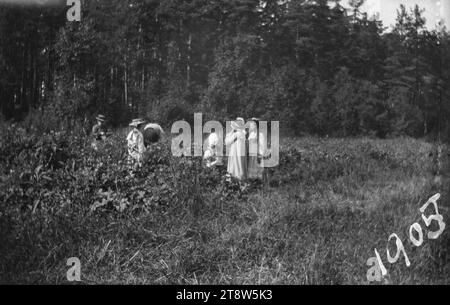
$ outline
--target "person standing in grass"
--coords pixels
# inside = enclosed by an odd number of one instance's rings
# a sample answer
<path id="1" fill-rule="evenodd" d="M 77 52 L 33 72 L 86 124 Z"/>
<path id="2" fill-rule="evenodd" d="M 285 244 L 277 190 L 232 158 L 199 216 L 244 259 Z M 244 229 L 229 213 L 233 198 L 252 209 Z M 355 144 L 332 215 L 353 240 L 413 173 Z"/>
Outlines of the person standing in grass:
<path id="1" fill-rule="evenodd" d="M 221 159 L 218 155 L 219 138 L 214 128 L 213 129 L 212 127 L 211 132 L 206 141 L 206 146 L 207 148 L 205 152 L 203 157 L 206 162 L 206 167 L 210 167 L 221 164 Z"/>
<path id="2" fill-rule="evenodd" d="M 245 135 L 244 121 L 242 118 L 239 118 L 235 121 L 231 122 L 232 131 L 227 134 L 225 140 L 225 144 L 230 147 L 229 150 L 227 172 L 232 176 L 240 180 L 245 180 L 247 177 L 247 167 L 245 147 Z"/>
<path id="3" fill-rule="evenodd" d="M 93 140 L 91 145 L 93 149 L 97 151 L 98 147 L 99 141 L 102 141 L 106 139 L 106 130 L 104 126 L 104 124 L 106 120 L 105 116 L 101 114 L 100 114 L 96 117 L 97 123 L 97 124 L 93 126 L 91 134 Z"/>
<path id="4" fill-rule="evenodd" d="M 149 123 L 144 126 L 143 132 L 144 140 L 145 147 L 147 148 L 152 144 L 159 142 L 162 138 L 164 134 L 164 130 L 163 129 L 159 124 L 153 123 Z"/>
<path id="5" fill-rule="evenodd" d="M 145 163 L 148 159 L 149 161 L 150 156 L 153 152 L 153 147 L 152 145 L 157 143 L 161 141 L 163 137 L 164 133 L 163 129 L 159 124 L 155 123 L 147 123 L 143 128 L 142 132 L 144 141 L 145 151 L 144 155 L 143 160 Z M 158 149 L 161 147 L 156 146 L 154 148 Z"/>
<path id="6" fill-rule="evenodd" d="M 129 164 L 133 164 L 135 168 L 142 166 L 143 158 L 145 150 L 144 139 L 143 135 L 139 129 L 139 125 L 140 126 L 146 122 L 143 119 L 139 118 L 137 119 L 133 119 L 129 125 L 134 128 L 127 134 L 128 156 L 128 160 Z"/>
<path id="7" fill-rule="evenodd" d="M 248 171 L 248 179 L 257 179 L 261 180 L 263 176 L 263 170 L 264 168 L 263 159 L 265 152 L 265 138 L 263 133 L 259 131 L 258 124 L 259 120 L 255 118 L 252 118 L 249 124 L 249 134 L 248 138 L 249 146 Z"/>

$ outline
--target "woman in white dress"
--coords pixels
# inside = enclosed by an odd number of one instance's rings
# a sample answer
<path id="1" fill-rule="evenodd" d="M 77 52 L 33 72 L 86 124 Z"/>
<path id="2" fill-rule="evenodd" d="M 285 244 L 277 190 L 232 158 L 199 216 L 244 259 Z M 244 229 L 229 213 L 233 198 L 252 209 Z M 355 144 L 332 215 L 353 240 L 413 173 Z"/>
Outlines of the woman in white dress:
<path id="1" fill-rule="evenodd" d="M 210 167 L 221 164 L 221 159 L 218 153 L 219 142 L 219 138 L 214 128 L 211 131 L 211 132 L 206 141 L 206 149 L 203 157 L 206 162 L 206 167 Z"/>
<path id="2" fill-rule="evenodd" d="M 240 180 L 243 180 L 247 178 L 247 166 L 246 157 L 245 140 L 246 142 L 245 136 L 244 119 L 239 118 L 235 121 L 231 122 L 232 131 L 226 135 L 225 142 L 226 146 L 230 146 L 229 150 L 227 172 L 232 176 Z"/>
<path id="3" fill-rule="evenodd" d="M 128 154 L 128 160 L 130 164 L 134 164 L 136 168 L 142 165 L 145 149 L 144 140 L 143 134 L 138 130 L 139 126 L 146 122 L 142 119 L 134 119 L 129 125 L 133 127 L 127 136 Z"/>
<path id="4" fill-rule="evenodd" d="M 262 179 L 263 176 L 264 162 L 263 158 L 265 154 L 265 138 L 263 133 L 261 132 L 258 133 L 257 119 L 252 119 L 249 124 L 249 134 L 248 138 L 249 144 L 248 172 L 248 179 Z"/>

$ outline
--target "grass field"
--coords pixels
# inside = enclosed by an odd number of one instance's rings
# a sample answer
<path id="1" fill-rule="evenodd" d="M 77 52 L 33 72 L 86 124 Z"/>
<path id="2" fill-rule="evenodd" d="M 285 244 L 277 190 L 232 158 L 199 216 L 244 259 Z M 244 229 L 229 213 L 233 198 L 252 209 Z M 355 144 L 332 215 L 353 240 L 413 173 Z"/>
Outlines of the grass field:
<path id="1" fill-rule="evenodd" d="M 382 282 L 394 284 L 448 284 L 450 280 L 450 243 L 448 227 L 437 240 L 427 240 L 427 230 L 418 210 L 431 196 L 439 192 L 442 196 L 438 203 L 440 212 L 448 224 L 449 184 L 446 175 L 436 178 L 436 147 L 423 141 L 406 138 L 388 140 L 358 139 L 282 138 L 280 167 L 270 171 L 270 187 L 255 186 L 243 192 L 236 183 L 226 183 L 223 178 L 224 170 L 207 170 L 196 161 L 170 157 L 168 142 L 154 148 L 145 168 L 130 178 L 123 159 L 125 149 L 123 132 L 114 135 L 104 147 L 105 155 L 98 155 L 91 151 L 86 138 L 52 135 L 43 141 L 23 135 L 19 140 L 3 135 L 0 204 L 0 283 L 49 283 L 66 284 L 67 259 L 74 256 L 80 258 L 82 283 L 123 284 L 366 284 L 367 262 L 377 248 L 389 273 Z M 406 268 L 403 256 L 394 264 L 388 264 L 386 257 L 387 238 L 395 232 L 403 242 L 412 266 Z M 417 221 L 424 230 L 424 244 L 417 248 L 409 242 L 409 226 Z M 389 250 L 395 254 L 394 241 Z M 448 169 L 448 159 L 441 162 Z"/>

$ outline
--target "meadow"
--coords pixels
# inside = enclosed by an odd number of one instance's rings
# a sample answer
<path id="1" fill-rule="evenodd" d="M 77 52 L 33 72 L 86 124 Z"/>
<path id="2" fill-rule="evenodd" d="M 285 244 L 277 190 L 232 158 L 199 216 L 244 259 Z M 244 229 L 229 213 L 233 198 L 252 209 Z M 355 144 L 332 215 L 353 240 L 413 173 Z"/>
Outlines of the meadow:
<path id="1" fill-rule="evenodd" d="M 1 130 L 0 167 L 0 283 L 66 284 L 67 259 L 74 256 L 80 258 L 82 283 L 89 284 L 367 284 L 367 262 L 377 248 L 389 272 L 381 284 L 450 284 L 450 241 L 448 227 L 437 240 L 428 240 L 425 232 L 423 246 L 415 247 L 409 241 L 409 226 L 418 221 L 424 230 L 428 230 L 423 223 L 419 209 L 433 194 L 440 193 L 439 210 L 448 223 L 449 193 L 448 175 L 437 176 L 437 146 L 426 141 L 409 138 L 384 139 L 354 138 L 341 139 L 308 137 L 296 138 L 285 137 L 280 140 L 280 166 L 269 170 L 270 181 L 268 186 L 257 184 L 243 190 L 237 182 L 225 180 L 225 168 L 206 169 L 198 158 L 176 158 L 170 152 L 170 140 L 153 146 L 145 166 L 131 176 L 126 163 L 125 130 L 116 131 L 103 145 L 100 153 L 92 151 L 88 137 L 77 134 L 53 133 L 42 135 L 16 127 L 3 126 Z M 402 257 L 394 265 L 386 262 L 387 238 L 395 232 L 402 240 L 411 263 L 407 268 Z M 448 158 L 444 152 L 440 165 L 448 170 Z"/>

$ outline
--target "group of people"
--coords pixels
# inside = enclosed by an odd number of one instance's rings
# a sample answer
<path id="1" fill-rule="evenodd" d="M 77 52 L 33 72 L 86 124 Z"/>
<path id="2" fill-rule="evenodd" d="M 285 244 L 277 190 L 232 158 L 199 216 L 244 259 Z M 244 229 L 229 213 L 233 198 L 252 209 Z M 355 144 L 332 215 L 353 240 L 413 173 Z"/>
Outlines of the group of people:
<path id="1" fill-rule="evenodd" d="M 266 140 L 263 133 L 259 131 L 259 119 L 255 118 L 250 119 L 247 126 L 243 118 L 239 118 L 231 122 L 231 131 L 225 136 L 225 143 L 228 147 L 228 158 L 227 171 L 229 175 L 243 181 L 249 179 L 262 179 L 263 175 Z M 159 124 L 153 123 L 149 123 L 144 119 L 138 118 L 132 120 L 129 126 L 133 127 L 126 137 L 128 150 L 128 162 L 135 168 L 142 166 L 145 158 L 145 154 L 148 150 L 151 144 L 155 143 L 161 140 L 164 134 L 164 130 Z M 217 166 L 222 164 L 222 155 L 218 152 L 222 147 L 219 137 L 213 128 L 206 140 L 206 149 L 203 157 L 207 167 Z M 106 119 L 104 115 L 96 116 L 97 124 L 93 126 L 92 131 L 93 140 L 92 145 L 93 149 L 98 150 L 99 141 L 104 140 L 108 134 L 105 127 L 105 123 Z"/>
<path id="2" fill-rule="evenodd" d="M 140 167 L 144 160 L 145 153 L 152 144 L 160 141 L 164 134 L 164 130 L 159 124 L 153 123 L 149 123 L 143 118 L 132 119 L 130 125 L 132 128 L 126 137 L 128 150 L 128 162 L 135 167 Z M 99 144 L 100 141 L 105 140 L 108 134 L 105 127 L 105 123 L 106 119 L 104 115 L 98 115 L 96 118 L 97 122 L 92 129 L 92 138 L 93 136 L 92 147 L 94 150 L 98 150 Z"/>
<path id="3" fill-rule="evenodd" d="M 228 153 L 228 159 L 227 170 L 228 174 L 240 180 L 253 179 L 262 179 L 263 175 L 266 140 L 263 133 L 259 131 L 258 125 L 260 120 L 256 118 L 252 118 L 246 128 L 245 120 L 240 117 L 231 122 L 231 131 L 225 136 L 225 144 L 229 146 Z M 208 167 L 221 164 L 221 157 L 217 150 L 219 142 L 219 138 L 213 129 L 207 140 L 206 146 L 207 148 L 204 154 L 204 158 Z"/>

